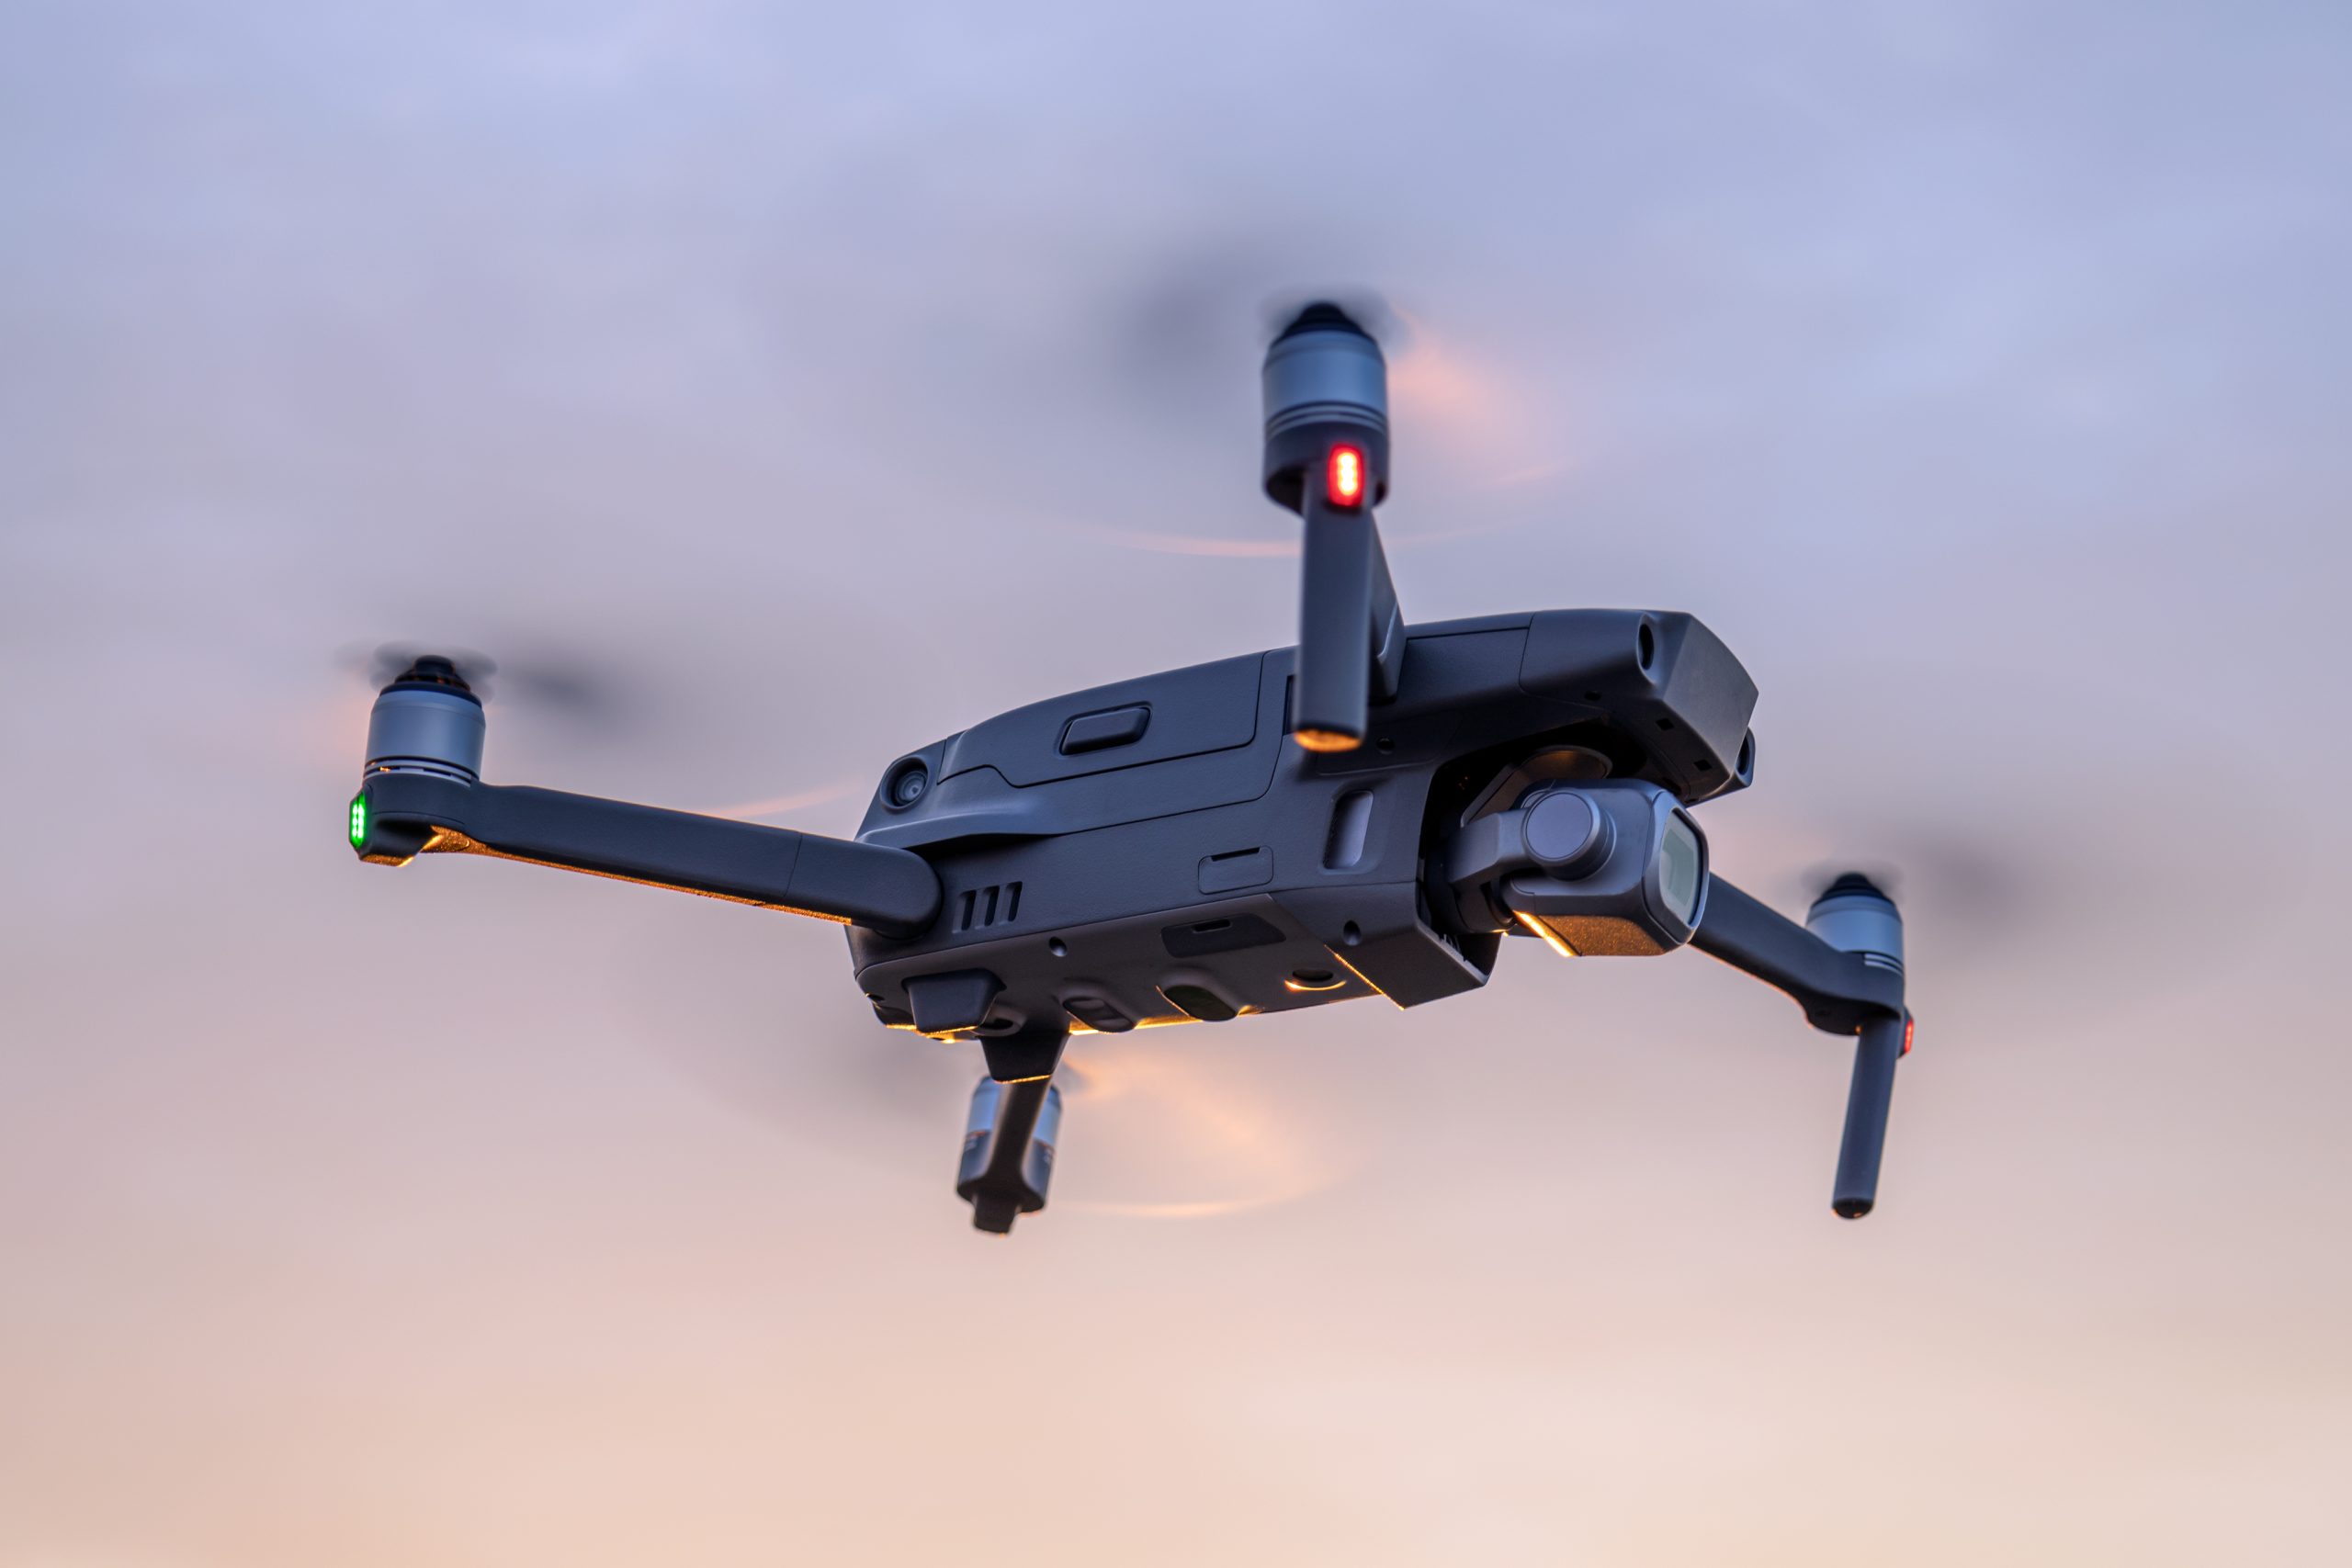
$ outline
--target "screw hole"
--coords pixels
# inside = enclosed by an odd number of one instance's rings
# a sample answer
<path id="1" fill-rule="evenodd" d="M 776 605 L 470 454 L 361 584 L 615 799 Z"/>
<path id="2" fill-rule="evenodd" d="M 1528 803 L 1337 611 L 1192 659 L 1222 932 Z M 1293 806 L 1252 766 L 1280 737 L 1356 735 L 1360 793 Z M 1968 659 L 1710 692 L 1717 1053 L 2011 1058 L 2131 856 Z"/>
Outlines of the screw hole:
<path id="1" fill-rule="evenodd" d="M 1348 921 L 1343 928 L 1342 936 L 1344 944 L 1351 947 L 1359 945 L 1362 940 L 1362 931 L 1355 921 Z"/>
<path id="2" fill-rule="evenodd" d="M 1049 953 L 1057 958 L 1067 956 L 1067 944 L 1060 938 L 1052 938 L 1047 942 Z"/>

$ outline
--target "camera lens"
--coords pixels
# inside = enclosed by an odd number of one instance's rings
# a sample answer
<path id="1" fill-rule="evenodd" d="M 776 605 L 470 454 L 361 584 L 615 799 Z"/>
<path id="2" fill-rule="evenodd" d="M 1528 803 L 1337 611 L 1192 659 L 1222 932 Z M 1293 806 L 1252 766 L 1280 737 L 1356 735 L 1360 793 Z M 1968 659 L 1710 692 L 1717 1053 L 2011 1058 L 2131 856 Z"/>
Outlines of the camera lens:
<path id="1" fill-rule="evenodd" d="M 897 766 L 888 779 L 885 792 L 888 802 L 894 807 L 904 807 L 915 804 L 926 793 L 929 783 L 928 770 L 919 759 L 909 759 Z"/>
<path id="2" fill-rule="evenodd" d="M 1699 900 L 1704 855 L 1695 829 L 1678 812 L 1667 817 L 1660 841 L 1659 886 L 1668 912 L 1678 920 L 1690 922 Z"/>

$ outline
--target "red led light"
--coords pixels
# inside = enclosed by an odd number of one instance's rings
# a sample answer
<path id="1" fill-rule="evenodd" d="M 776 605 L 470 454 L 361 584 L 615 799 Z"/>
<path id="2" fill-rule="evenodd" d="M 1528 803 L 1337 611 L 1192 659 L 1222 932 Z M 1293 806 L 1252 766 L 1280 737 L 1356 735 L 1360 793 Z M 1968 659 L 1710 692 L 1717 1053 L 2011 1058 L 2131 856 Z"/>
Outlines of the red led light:
<path id="1" fill-rule="evenodd" d="M 1917 1021 L 1906 1014 L 1901 1055 L 1907 1056 L 1912 1051 Z"/>
<path id="2" fill-rule="evenodd" d="M 1361 449 L 1349 446 L 1337 446 L 1330 450 L 1327 468 L 1327 495 L 1330 505 L 1352 509 L 1363 503 L 1365 489 L 1365 468 L 1363 454 Z"/>

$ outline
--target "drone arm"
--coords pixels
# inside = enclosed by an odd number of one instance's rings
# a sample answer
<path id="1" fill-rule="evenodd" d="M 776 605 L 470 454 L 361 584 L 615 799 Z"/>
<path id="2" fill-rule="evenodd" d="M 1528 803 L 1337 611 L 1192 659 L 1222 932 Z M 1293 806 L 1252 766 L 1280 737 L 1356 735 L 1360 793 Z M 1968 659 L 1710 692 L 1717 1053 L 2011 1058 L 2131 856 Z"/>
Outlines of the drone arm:
<path id="1" fill-rule="evenodd" d="M 369 774 L 354 807 L 354 846 L 368 860 L 400 864 L 416 852 L 467 852 L 516 860 L 662 886 L 871 928 L 890 935 L 914 935 L 932 923 L 941 902 L 940 882 L 929 863 L 908 851 L 534 787 L 481 785 L 421 773 L 386 771 Z"/>
<path id="2" fill-rule="evenodd" d="M 1794 997 L 1816 1029 L 1858 1037 L 1833 1197 L 1833 1211 L 1843 1218 L 1860 1218 L 1873 1209 L 1897 1064 L 1909 1048 L 1911 1021 L 1904 1002 L 1901 917 L 1886 896 L 1860 877 L 1840 878 L 1815 906 L 1806 926 L 1800 926 L 1719 877 L 1711 878 L 1705 908 L 1691 944 Z"/>
<path id="3" fill-rule="evenodd" d="M 1905 1006 L 1902 973 L 1868 963 L 1860 953 L 1841 950 L 1717 875 L 1711 877 L 1702 919 L 1690 945 L 1780 989 L 1796 999 L 1813 1026 L 1836 1034 L 1855 1034 L 1871 1017 L 1901 1016 Z"/>
<path id="4" fill-rule="evenodd" d="M 1315 750 L 1350 750 L 1365 739 L 1368 703 L 1396 696 L 1406 641 L 1398 600 L 1370 506 L 1339 509 L 1311 484 L 1303 497 L 1302 610 L 1292 729 Z"/>
<path id="5" fill-rule="evenodd" d="M 1266 421 L 1263 476 L 1268 497 L 1300 515 L 1303 526 L 1300 634 L 1295 668 L 1290 734 L 1301 747 L 1319 752 L 1352 751 L 1367 739 L 1370 704 L 1396 696 L 1407 643 L 1397 599 L 1373 514 L 1387 494 L 1389 445 L 1385 362 L 1376 343 L 1348 313 L 1325 301 L 1302 310 L 1269 347 L 1262 376 Z"/>

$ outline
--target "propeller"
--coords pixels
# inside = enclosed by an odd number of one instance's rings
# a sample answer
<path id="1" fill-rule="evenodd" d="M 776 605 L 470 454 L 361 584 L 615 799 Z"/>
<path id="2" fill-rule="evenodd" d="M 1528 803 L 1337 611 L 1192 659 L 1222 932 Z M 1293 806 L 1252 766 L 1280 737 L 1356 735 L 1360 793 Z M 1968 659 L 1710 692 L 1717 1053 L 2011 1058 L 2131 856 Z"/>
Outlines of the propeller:
<path id="1" fill-rule="evenodd" d="M 1956 955 L 2021 941 L 2037 942 L 2063 925 L 2065 918 L 2052 874 L 2001 842 L 1958 829 L 1919 827 L 1860 835 L 1870 844 L 1870 852 L 1809 861 L 1798 877 L 1807 904 L 1822 896 L 1844 874 L 1861 874 L 1894 899 L 1910 919 L 1924 919 L 1935 931 L 1935 947 L 1945 968 Z"/>
<path id="2" fill-rule="evenodd" d="M 1459 457 L 1469 468 L 1492 468 L 1478 447 L 1493 413 L 1482 406 L 1476 420 L 1455 419 L 1448 411 L 1463 387 L 1494 380 L 1378 291 L 1358 285 L 1311 288 L 1288 282 L 1312 268 L 1254 242 L 1210 247 L 1114 296 L 1088 327 L 1103 393 L 1141 412 L 1158 432 L 1222 451 L 1256 402 L 1259 365 L 1268 346 L 1311 304 L 1334 305 L 1376 341 L 1396 369 L 1410 431 L 1402 437 L 1421 458 Z M 1136 550 L 1160 554 L 1282 558 L 1300 554 L 1295 534 L 1264 528 L 1262 518 L 1238 495 L 1227 522 L 1197 530 L 1131 525 L 1098 514 L 1054 520 L 1056 529 L 1102 536 Z M 1389 543 L 1403 549 L 1517 526 L 1519 519 L 1430 510 L 1426 521 L 1398 525 Z M 1439 396 L 1427 407 L 1419 393 L 1431 388 Z"/>
<path id="3" fill-rule="evenodd" d="M 640 722 L 646 715 L 628 682 L 589 659 L 556 648 L 527 649 L 501 660 L 462 647 L 400 641 L 376 645 L 348 644 L 336 651 L 334 663 L 355 680 L 364 680 L 370 690 L 379 690 L 427 660 L 427 675 L 440 666 L 484 701 L 497 700 L 584 727 L 609 729 Z"/>
<path id="4" fill-rule="evenodd" d="M 1261 350 L 1306 313 L 1318 306 L 1334 309 L 1380 344 L 1385 354 L 1395 359 L 1408 354 L 1414 336 L 1406 316 L 1382 294 L 1367 288 L 1342 287 L 1335 288 L 1288 288 L 1265 296 L 1260 302 L 1257 318 L 1260 324 L 1259 344 Z"/>
<path id="5" fill-rule="evenodd" d="M 1114 294 L 1091 337 L 1107 350 L 1105 370 L 1121 393 L 1150 407 L 1156 419 L 1198 412 L 1204 439 L 1223 441 L 1213 414 L 1220 406 L 1247 408 L 1254 399 L 1254 367 L 1268 345 L 1305 306 L 1319 300 L 1337 304 L 1376 338 L 1392 357 L 1409 352 L 1412 336 L 1405 317 L 1377 290 L 1356 283 L 1310 288 L 1295 281 L 1317 270 L 1306 247 L 1273 243 L 1252 232 L 1195 248 Z"/>

